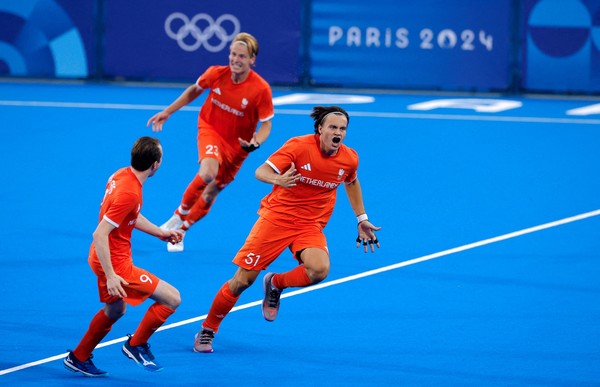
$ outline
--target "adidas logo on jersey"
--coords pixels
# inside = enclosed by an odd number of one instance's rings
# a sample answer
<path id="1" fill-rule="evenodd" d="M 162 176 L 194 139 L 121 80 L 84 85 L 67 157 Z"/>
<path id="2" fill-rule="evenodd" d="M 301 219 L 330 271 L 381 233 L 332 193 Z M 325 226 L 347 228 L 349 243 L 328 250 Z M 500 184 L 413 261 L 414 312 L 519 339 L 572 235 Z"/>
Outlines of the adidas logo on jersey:
<path id="1" fill-rule="evenodd" d="M 311 171 L 311 167 L 310 163 L 308 163 L 306 164 L 302 166 L 301 165 L 301 169 L 303 169 L 307 171 Z"/>
<path id="2" fill-rule="evenodd" d="M 216 87 L 218 88 L 216 88 L 213 90 L 215 94 L 220 95 L 221 95 L 221 91 L 220 88 Z"/>

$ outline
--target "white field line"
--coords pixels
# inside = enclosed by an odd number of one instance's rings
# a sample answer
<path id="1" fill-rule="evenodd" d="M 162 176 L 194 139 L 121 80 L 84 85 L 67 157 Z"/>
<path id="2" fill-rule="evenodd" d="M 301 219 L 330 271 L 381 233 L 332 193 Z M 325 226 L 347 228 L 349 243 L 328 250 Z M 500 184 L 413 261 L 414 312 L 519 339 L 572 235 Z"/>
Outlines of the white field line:
<path id="1" fill-rule="evenodd" d="M 502 122 L 517 122 L 540 123 L 595 125 L 600 125 L 600 119 L 567 118 L 537 117 L 501 116 L 483 115 L 466 115 L 448 114 L 414 113 L 376 112 L 371 112 L 349 111 L 349 115 L 358 117 L 419 119 L 442 120 L 475 121 Z M 121 104 L 107 103 L 89 103 L 67 102 L 26 101 L 10 100 L 0 100 L 0 106 L 37 107 L 62 108 L 103 109 L 128 110 L 136 110 L 159 111 L 163 110 L 167 106 L 157 105 Z M 309 115 L 311 110 L 293 109 L 275 109 L 275 114 L 302 115 Z M 183 111 L 199 112 L 200 106 L 185 106 L 179 110 Z"/>
<path id="2" fill-rule="evenodd" d="M 578 221 L 600 215 L 600 209 L 588 212 L 517 231 L 494 237 L 428 255 L 391 265 L 335 280 L 288 292 L 282 295 L 281 298 L 286 298 L 355 280 L 423 262 L 450 255 L 456 253 L 491 244 L 547 229 Z M 68 355 L 65 353 L 6 369 L 0 371 L 0 376 L 53 361 L 62 359 Z M 197 322 L 205 319 L 207 314 L 197 317 L 162 326 L 157 331 L 167 330 Z M 258 306 L 262 304 L 262 300 L 260 300 L 234 307 L 231 311 L 232 312 Z M 127 337 L 122 337 L 114 340 L 101 343 L 96 347 L 99 348 L 119 343 L 126 341 Z"/>

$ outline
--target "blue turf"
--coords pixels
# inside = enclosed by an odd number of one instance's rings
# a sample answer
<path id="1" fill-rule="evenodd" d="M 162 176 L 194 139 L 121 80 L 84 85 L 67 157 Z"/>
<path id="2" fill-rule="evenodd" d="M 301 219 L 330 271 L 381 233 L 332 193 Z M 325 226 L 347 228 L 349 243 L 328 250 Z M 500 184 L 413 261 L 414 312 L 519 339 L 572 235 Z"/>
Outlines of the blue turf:
<path id="1" fill-rule="evenodd" d="M 310 383 L 331 386 L 366 385 L 529 385 L 552 386 L 597 385 L 600 381 L 600 305 L 598 217 L 592 218 L 283 299 L 281 312 L 276 323 L 265 323 L 257 306 L 231 313 L 215 340 L 215 354 L 194 354 L 191 349 L 200 321 L 159 332 L 151 338 L 152 350 L 166 370 L 157 375 L 141 371 L 120 353 L 122 342 L 95 350 L 95 364 L 111 374 L 102 384 L 119 385 L 142 383 L 193 385 L 263 385 L 304 386 Z M 370 256 L 354 249 L 355 221 L 342 187 L 335 213 L 326 231 L 332 258 L 330 281 L 600 208 L 597 147 L 600 137 L 597 124 L 521 121 L 515 118 L 565 118 L 565 111 L 594 101 L 523 98 L 524 108 L 499 114 L 510 121 L 468 120 L 457 116 L 492 116 L 456 109 L 416 114 L 406 106 L 440 96 L 364 93 L 375 96 L 375 104 L 344 105 L 352 114 L 346 143 L 358 150 L 361 160 L 359 175 L 369 216 L 381 230 L 382 249 Z M 144 124 L 158 108 L 171 102 L 185 87 L 0 83 L 0 106 L 2 143 L 0 249 L 0 291 L 4 296 L 0 333 L 0 371 L 58 355 L 75 346 L 101 304 L 86 259 L 106 179 L 116 169 L 127 164 L 131 145 L 138 136 L 153 134 Z M 310 105 L 278 106 L 271 139 L 247 160 L 234 183 L 221 194 L 212 212 L 187 234 L 185 254 L 169 255 L 160 241 L 137 232 L 134 238 L 134 261 L 180 289 L 184 302 L 167 324 L 205 315 L 217 290 L 236 270 L 230 262 L 254 222 L 260 198 L 270 189 L 253 178 L 253 170 L 288 137 L 311 132 Z M 176 113 L 159 135 L 165 154 L 162 170 L 146 184 L 143 213 L 159 225 L 169 216 L 197 169 L 195 137 L 197 113 L 191 109 Z M 59 359 L 0 376 L 0 383 L 19 385 L 86 385 L 96 382 L 68 373 Z M 86 102 L 134 105 L 130 109 L 15 106 L 4 101 Z M 114 327 L 106 340 L 118 339 L 134 331 L 150 302 L 131 309 Z M 262 299 L 259 282 L 242 295 L 238 306 Z M 271 269 L 284 272 L 295 264 L 285 252 Z M 397 117 L 377 117 L 380 112 L 395 113 Z M 295 92 L 277 89 L 275 97 Z"/>

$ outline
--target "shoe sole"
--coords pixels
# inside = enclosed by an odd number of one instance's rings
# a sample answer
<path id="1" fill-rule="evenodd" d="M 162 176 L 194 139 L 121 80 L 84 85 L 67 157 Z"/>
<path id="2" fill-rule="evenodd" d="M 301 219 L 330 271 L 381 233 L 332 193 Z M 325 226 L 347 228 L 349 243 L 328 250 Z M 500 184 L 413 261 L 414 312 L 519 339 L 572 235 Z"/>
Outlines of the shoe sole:
<path id="1" fill-rule="evenodd" d="M 194 345 L 193 351 L 196 353 L 212 353 L 215 351 L 212 349 L 209 351 L 205 351 L 197 350 Z"/>
<path id="2" fill-rule="evenodd" d="M 163 369 L 162 365 L 160 368 L 155 369 L 151 369 L 145 366 L 141 363 L 127 350 L 125 346 L 122 347 L 122 352 L 125 356 L 134 361 L 136 365 L 137 365 L 143 369 L 150 372 L 159 372 L 163 370 Z"/>
<path id="3" fill-rule="evenodd" d="M 96 377 L 96 378 L 100 377 L 104 377 L 108 376 L 108 373 L 100 374 L 98 375 L 89 373 L 74 367 L 69 363 L 64 360 L 63 361 L 64 368 L 74 373 L 80 373 L 86 377 Z"/>

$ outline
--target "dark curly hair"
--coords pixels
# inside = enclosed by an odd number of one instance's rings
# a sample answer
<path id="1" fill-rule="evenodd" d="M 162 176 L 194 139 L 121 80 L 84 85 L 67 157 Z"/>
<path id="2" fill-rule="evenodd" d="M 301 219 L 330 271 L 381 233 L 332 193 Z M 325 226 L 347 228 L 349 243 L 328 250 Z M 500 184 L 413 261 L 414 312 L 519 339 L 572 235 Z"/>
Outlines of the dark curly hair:
<path id="1" fill-rule="evenodd" d="M 310 115 L 314 120 L 314 125 L 315 133 L 319 134 L 318 128 L 322 123 L 325 118 L 328 114 L 344 115 L 346 118 L 349 125 L 350 118 L 347 112 L 342 108 L 338 106 L 331 106 L 327 107 L 321 106 L 317 106 L 312 109 L 312 113 Z"/>

